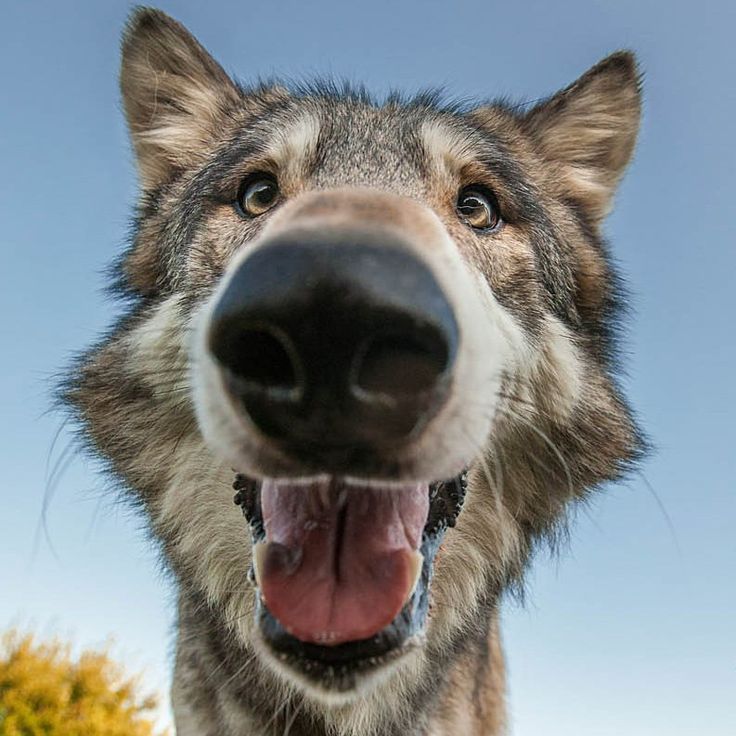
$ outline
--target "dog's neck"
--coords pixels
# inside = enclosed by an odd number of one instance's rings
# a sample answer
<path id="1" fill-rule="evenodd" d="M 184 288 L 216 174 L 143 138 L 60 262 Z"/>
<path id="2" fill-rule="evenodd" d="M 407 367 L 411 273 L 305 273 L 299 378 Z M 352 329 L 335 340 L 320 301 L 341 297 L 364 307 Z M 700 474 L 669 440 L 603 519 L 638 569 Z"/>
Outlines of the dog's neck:
<path id="1" fill-rule="evenodd" d="M 217 613 L 198 594 L 180 591 L 177 651 L 172 696 L 176 717 L 176 736 L 325 736 L 335 733 L 319 715 L 288 694 L 275 678 L 236 637 Z M 496 736 L 502 733 L 504 721 L 504 666 L 498 630 L 498 616 L 494 613 L 490 618 L 487 632 L 457 642 L 455 650 L 411 696 L 406 719 L 381 720 L 377 732 L 384 736 Z M 357 731 L 349 729 L 344 733 L 357 736 Z"/>
<path id="2" fill-rule="evenodd" d="M 451 664 L 446 680 L 438 693 L 429 724 L 421 736 L 448 736 L 460 734 L 471 736 L 498 736 L 504 732 L 505 720 L 505 670 L 498 623 L 498 614 L 495 610 L 489 618 L 489 630 L 475 640 L 469 638 L 464 644 L 463 650 Z"/>

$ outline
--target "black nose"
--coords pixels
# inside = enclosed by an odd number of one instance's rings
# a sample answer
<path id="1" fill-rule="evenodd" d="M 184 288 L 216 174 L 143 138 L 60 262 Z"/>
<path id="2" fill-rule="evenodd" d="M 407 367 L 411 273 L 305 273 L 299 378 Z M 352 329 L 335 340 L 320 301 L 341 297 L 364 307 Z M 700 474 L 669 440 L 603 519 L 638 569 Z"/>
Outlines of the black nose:
<path id="1" fill-rule="evenodd" d="M 340 448 L 376 448 L 393 445 L 417 432 L 441 407 L 448 394 L 459 336 L 452 308 L 429 268 L 406 248 L 369 233 L 331 234 L 303 232 L 280 237 L 262 245 L 240 263 L 215 307 L 209 330 L 209 348 L 224 369 L 227 384 L 258 428 L 268 436 L 310 456 Z"/>

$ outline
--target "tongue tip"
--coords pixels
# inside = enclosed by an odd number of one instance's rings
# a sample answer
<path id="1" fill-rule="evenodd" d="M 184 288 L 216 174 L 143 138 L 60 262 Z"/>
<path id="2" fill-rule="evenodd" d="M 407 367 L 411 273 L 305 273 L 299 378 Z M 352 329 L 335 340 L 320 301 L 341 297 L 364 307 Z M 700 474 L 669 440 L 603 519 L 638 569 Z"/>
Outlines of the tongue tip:
<path id="1" fill-rule="evenodd" d="M 335 585 L 333 580 L 323 580 L 306 588 L 290 575 L 263 571 L 269 567 L 268 558 L 270 544 L 260 544 L 254 556 L 254 563 L 257 568 L 256 575 L 264 601 L 270 612 L 290 635 L 306 643 L 330 647 L 371 638 L 390 625 L 413 595 L 421 575 L 423 557 L 419 551 L 397 550 L 385 557 L 381 566 L 383 574 L 379 577 L 367 578 L 367 583 L 344 583 Z"/>
<path id="2" fill-rule="evenodd" d="M 346 622 L 339 622 L 338 626 L 326 627 L 306 627 L 302 625 L 291 625 L 283 622 L 279 616 L 275 616 L 279 622 L 290 635 L 303 642 L 328 647 L 370 639 L 391 624 L 401 610 L 400 607 L 395 613 L 371 620 L 370 624 L 359 625 L 353 621 L 351 626 Z"/>

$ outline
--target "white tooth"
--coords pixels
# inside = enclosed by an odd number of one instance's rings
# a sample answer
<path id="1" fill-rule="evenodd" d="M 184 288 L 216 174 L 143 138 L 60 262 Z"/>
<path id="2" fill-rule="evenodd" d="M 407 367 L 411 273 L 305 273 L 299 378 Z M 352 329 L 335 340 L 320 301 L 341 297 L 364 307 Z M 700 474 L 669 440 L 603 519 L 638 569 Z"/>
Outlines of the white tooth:
<path id="1" fill-rule="evenodd" d="M 323 509 L 329 508 L 330 503 L 330 483 L 328 482 L 318 481 L 318 492 L 322 503 Z"/>
<path id="2" fill-rule="evenodd" d="M 253 566 L 255 575 L 256 585 L 260 588 L 261 573 L 265 562 L 265 557 L 268 544 L 267 542 L 261 542 L 253 544 Z"/>
<path id="3" fill-rule="evenodd" d="M 405 601 L 405 603 L 413 596 L 421 576 L 424 558 L 422 554 L 418 551 L 413 551 L 410 560 L 410 569 L 413 582 L 410 590 Z"/>

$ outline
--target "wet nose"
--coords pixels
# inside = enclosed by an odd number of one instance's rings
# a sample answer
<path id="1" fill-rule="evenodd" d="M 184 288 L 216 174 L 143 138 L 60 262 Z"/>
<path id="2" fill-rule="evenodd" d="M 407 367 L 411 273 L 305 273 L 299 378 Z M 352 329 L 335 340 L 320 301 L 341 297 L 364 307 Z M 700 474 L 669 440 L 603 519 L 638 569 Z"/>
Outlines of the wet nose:
<path id="1" fill-rule="evenodd" d="M 429 267 L 403 244 L 362 232 L 297 232 L 270 240 L 243 259 L 231 276 L 212 313 L 208 336 L 209 349 L 222 368 L 229 393 L 239 402 L 260 431 L 288 447 L 315 455 L 336 448 L 380 448 L 405 440 L 421 429 L 447 399 L 459 338 L 454 311 Z"/>

